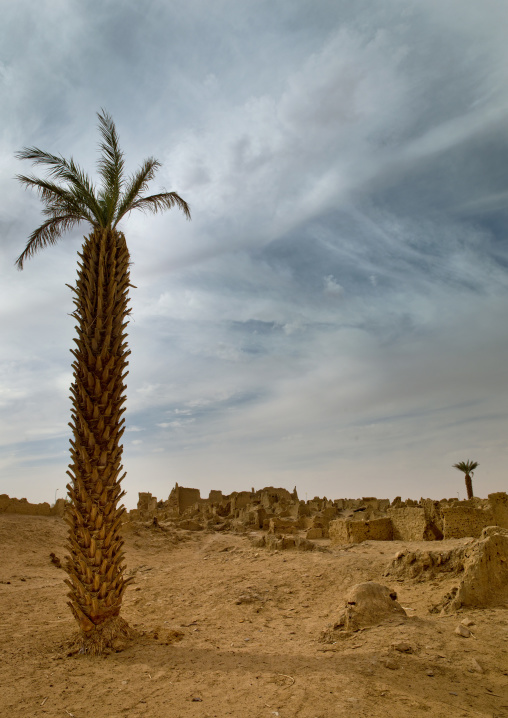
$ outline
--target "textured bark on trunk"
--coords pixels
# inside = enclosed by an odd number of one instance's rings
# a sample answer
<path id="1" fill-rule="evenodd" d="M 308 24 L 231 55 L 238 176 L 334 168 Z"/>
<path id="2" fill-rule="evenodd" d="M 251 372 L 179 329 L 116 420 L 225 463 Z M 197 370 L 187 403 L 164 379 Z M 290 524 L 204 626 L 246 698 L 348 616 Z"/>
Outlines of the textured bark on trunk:
<path id="1" fill-rule="evenodd" d="M 472 481 L 470 474 L 466 474 L 465 477 L 465 481 L 467 494 L 467 498 L 469 499 L 473 498 L 473 494 Z"/>
<path id="2" fill-rule="evenodd" d="M 124 579 L 123 542 L 120 534 L 121 518 L 126 509 L 118 504 L 123 495 L 120 484 L 123 476 L 121 439 L 124 431 L 125 380 L 128 354 L 125 329 L 128 322 L 129 254 L 123 233 L 96 228 L 86 239 L 80 255 L 77 285 L 73 288 L 75 309 L 72 316 L 77 320 L 73 367 L 75 380 L 71 386 L 72 416 L 71 460 L 68 473 L 72 480 L 67 486 L 70 502 L 66 517 L 69 527 L 67 547 L 70 553 L 66 564 L 69 605 L 81 629 L 82 650 L 97 653 L 119 636 L 130 634 L 128 626 L 119 616 L 123 595 L 129 579 Z"/>

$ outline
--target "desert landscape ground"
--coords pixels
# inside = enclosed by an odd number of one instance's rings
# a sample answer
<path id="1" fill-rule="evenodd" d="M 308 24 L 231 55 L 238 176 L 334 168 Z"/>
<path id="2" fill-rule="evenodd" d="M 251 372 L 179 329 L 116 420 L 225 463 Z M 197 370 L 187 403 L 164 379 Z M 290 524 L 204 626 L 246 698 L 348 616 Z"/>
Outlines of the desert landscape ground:
<path id="1" fill-rule="evenodd" d="M 257 547 L 253 541 L 261 532 L 223 533 L 211 530 L 193 531 L 138 522 L 125 525 L 127 572 L 136 579 L 126 592 L 123 613 L 137 637 L 102 658 L 76 654 L 69 648 L 76 626 L 66 602 L 65 572 L 51 561 L 50 552 L 63 560 L 66 526 L 60 517 L 5 514 L 0 514 L 1 685 L 0 714 L 11 718 L 71 716 L 75 718 L 141 716 L 160 717 L 331 718 L 335 716 L 376 716 L 508 717 L 508 603 L 488 607 L 463 609 L 443 615 L 429 612 L 457 583 L 456 575 L 437 572 L 430 581 L 385 575 L 396 553 L 429 549 L 429 542 L 373 541 L 334 547 L 328 539 L 317 540 L 315 551 L 275 551 Z M 344 597 L 353 585 L 367 581 L 376 581 L 395 590 L 405 613 L 361 630 L 334 634 L 332 629 L 344 607 Z M 468 537 L 432 542 L 432 549 L 446 551 L 474 541 Z"/>

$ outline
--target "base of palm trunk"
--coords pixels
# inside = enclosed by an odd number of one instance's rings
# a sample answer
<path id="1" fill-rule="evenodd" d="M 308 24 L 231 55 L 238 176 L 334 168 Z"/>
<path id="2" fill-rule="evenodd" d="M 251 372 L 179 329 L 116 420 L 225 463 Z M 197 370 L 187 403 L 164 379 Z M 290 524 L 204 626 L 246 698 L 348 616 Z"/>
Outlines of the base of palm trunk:
<path id="1" fill-rule="evenodd" d="M 80 631 L 71 641 L 71 653 L 75 653 L 93 655 L 98 655 L 112 651 L 116 651 L 121 650 L 126 647 L 126 641 L 134 637 L 135 633 L 123 618 L 118 616 L 107 620 L 87 632 Z"/>

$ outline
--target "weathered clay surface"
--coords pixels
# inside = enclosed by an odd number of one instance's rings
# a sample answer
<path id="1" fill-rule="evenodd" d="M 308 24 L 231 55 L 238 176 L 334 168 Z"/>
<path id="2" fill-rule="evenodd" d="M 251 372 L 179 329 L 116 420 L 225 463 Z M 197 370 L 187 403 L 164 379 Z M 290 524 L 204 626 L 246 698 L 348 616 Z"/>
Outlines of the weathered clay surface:
<path id="1" fill-rule="evenodd" d="M 434 579 L 442 574 L 461 574 L 464 570 L 464 564 L 465 546 L 460 546 L 455 548 L 444 550 L 414 551 L 409 549 L 398 552 L 388 566 L 385 575 L 400 580 L 411 580 L 422 581 Z"/>
<path id="2" fill-rule="evenodd" d="M 344 608 L 338 620 L 335 624 L 334 629 L 340 628 L 347 631 L 355 631 L 396 618 L 406 617 L 406 612 L 398 602 L 396 592 L 386 586 L 376 582 L 369 581 L 354 585 L 347 594 L 345 598 Z"/>
<path id="3" fill-rule="evenodd" d="M 508 530 L 500 527 L 489 527 L 484 529 L 479 539 L 465 548 L 464 557 L 464 574 L 454 597 L 449 603 L 444 605 L 444 611 L 452 611 L 465 607 L 484 607 L 494 605 L 508 605 Z"/>
<path id="4" fill-rule="evenodd" d="M 450 587 L 438 603 L 433 606 L 433 612 L 452 612 L 465 607 L 484 607 L 492 605 L 508 605 L 508 529 L 496 526 L 484 528 L 479 539 L 471 540 L 465 544 L 439 551 L 405 550 L 399 551 L 388 565 L 385 575 L 400 581 L 413 581 L 420 582 L 457 576 L 458 583 Z"/>

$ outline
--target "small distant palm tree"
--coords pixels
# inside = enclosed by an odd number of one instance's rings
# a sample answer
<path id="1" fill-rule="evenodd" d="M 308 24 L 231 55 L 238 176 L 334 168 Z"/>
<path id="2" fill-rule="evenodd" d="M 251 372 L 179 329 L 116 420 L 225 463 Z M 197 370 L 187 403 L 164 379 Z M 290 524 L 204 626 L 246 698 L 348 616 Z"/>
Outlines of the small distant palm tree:
<path id="1" fill-rule="evenodd" d="M 55 243 L 64 232 L 85 221 L 93 227 L 79 254 L 77 284 L 73 286 L 77 337 L 74 342 L 73 382 L 71 386 L 72 418 L 71 462 L 68 473 L 72 481 L 67 486 L 70 503 L 66 518 L 69 527 L 66 564 L 69 605 L 81 629 L 77 642 L 83 652 L 99 653 L 118 638 L 130 635 L 129 626 L 119 615 L 124 591 L 130 579 L 125 579 L 123 544 L 120 532 L 124 507 L 117 504 L 124 495 L 121 489 L 124 422 L 125 382 L 128 354 L 126 328 L 130 311 L 128 307 L 129 273 L 129 253 L 124 235 L 118 228 L 119 221 L 135 208 L 155 213 L 178 206 L 190 220 L 188 204 L 176 192 L 164 192 L 149 196 L 142 195 L 161 164 L 153 158 L 146 159 L 137 173 L 128 178 L 124 178 L 124 161 L 113 119 L 103 110 L 98 115 L 101 137 L 98 168 L 102 187 L 97 191 L 90 178 L 73 160 L 45 152 L 35 147 L 25 148 L 15 156 L 47 168 L 46 179 L 18 174 L 17 178 L 25 187 L 37 190 L 44 206 L 43 213 L 47 219 L 31 235 L 16 263 L 21 270 L 25 261 L 39 250 Z"/>
<path id="2" fill-rule="evenodd" d="M 467 493 L 467 498 L 469 499 L 473 498 L 472 478 L 475 470 L 479 464 L 477 462 L 469 461 L 464 462 L 460 462 L 452 466 L 465 474 L 465 481 Z"/>

